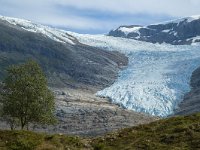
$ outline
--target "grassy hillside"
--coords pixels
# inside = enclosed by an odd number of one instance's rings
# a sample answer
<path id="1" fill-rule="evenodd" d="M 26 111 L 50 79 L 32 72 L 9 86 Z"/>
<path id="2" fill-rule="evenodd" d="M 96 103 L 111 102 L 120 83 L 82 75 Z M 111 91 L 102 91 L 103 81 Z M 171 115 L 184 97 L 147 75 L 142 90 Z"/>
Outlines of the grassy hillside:
<path id="1" fill-rule="evenodd" d="M 90 145 L 86 144 L 89 143 L 83 139 L 81 139 L 77 137 L 72 137 L 61 135 L 52 135 L 42 134 L 26 131 L 0 131 L 0 150 L 46 150 L 72 150 L 87 149 L 91 149 Z"/>
<path id="2" fill-rule="evenodd" d="M 135 127 L 121 130 L 121 131 L 107 135 L 107 136 L 95 139 L 93 142 L 93 146 L 97 149 L 118 150 L 122 149 L 127 150 L 138 150 L 142 149 L 153 150 L 158 149 L 162 150 L 169 149 L 167 150 L 175 149 L 173 150 L 196 149 L 200 149 L 200 114 L 196 114 L 194 115 L 177 117 L 173 118 L 166 119 L 154 122 L 147 125 L 142 125 Z"/>
<path id="3" fill-rule="evenodd" d="M 83 149 L 88 150 L 92 149 L 97 150 L 140 150 L 144 149 L 153 150 L 158 149 L 163 150 L 167 149 L 169 150 L 173 149 L 177 150 L 192 149 L 200 149 L 200 114 L 194 114 L 194 115 L 171 118 L 157 121 L 146 125 L 142 125 L 135 127 L 120 130 L 120 131 L 101 137 L 89 139 L 85 139 L 76 137 L 72 137 L 60 135 L 52 135 L 40 134 L 31 132 L 23 131 L 0 131 L 0 149 L 3 150 L 9 149 L 16 150 L 53 150 L 66 150 Z"/>

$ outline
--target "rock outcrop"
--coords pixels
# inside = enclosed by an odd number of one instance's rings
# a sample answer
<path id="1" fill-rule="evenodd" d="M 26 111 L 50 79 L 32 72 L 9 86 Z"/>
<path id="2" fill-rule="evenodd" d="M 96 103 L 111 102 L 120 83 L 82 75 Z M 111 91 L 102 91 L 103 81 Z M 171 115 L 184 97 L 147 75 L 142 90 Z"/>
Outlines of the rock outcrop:
<path id="1" fill-rule="evenodd" d="M 191 91 L 185 95 L 183 100 L 179 106 L 180 107 L 176 110 L 175 115 L 185 115 L 192 114 L 198 112 L 200 112 L 200 67 L 194 71 L 192 75 L 190 83 L 191 87 Z"/>

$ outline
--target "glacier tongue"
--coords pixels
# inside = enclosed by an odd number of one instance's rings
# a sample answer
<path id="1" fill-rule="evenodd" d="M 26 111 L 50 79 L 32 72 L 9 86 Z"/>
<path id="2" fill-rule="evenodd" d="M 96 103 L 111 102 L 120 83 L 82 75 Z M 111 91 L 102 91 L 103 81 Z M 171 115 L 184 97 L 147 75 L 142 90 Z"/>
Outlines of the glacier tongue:
<path id="1" fill-rule="evenodd" d="M 188 83 L 191 73 L 200 63 L 198 59 L 194 58 L 193 60 L 187 59 L 188 53 L 185 53 L 185 59 L 180 58 L 181 54 L 177 53 L 173 53 L 169 54 L 165 52 L 150 52 L 145 51 L 141 52 L 131 53 L 129 58 L 130 62 L 128 68 L 121 72 L 120 76 L 117 82 L 108 88 L 98 92 L 98 95 L 105 96 L 111 98 L 113 102 L 118 103 L 129 109 L 131 109 L 140 112 L 144 112 L 149 113 L 153 115 L 160 116 L 166 116 L 173 113 L 173 111 L 177 105 L 180 101 L 182 97 L 189 89 Z M 195 63 L 198 62 L 198 65 Z"/>
<path id="2" fill-rule="evenodd" d="M 84 35 L 73 33 L 69 33 L 74 35 L 82 43 L 114 51 L 119 51 L 127 55 L 129 59 L 129 63 L 126 69 L 122 70 L 119 75 L 119 77 L 115 83 L 109 87 L 103 90 L 98 92 L 97 95 L 110 98 L 113 103 L 117 103 L 124 107 L 135 111 L 148 113 L 152 115 L 164 117 L 173 114 L 173 110 L 177 108 L 178 105 L 181 101 L 185 93 L 189 91 L 190 89 L 189 83 L 192 72 L 198 67 L 200 66 L 200 45 L 179 46 L 175 46 L 166 44 L 154 44 L 145 42 L 141 42 L 129 39 L 118 38 L 101 35 Z"/>

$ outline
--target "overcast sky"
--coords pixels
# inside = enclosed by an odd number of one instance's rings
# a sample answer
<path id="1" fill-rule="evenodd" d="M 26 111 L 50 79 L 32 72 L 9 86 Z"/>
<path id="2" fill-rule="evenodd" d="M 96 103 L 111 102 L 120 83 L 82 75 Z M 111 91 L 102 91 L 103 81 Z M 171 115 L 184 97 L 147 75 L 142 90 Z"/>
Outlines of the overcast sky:
<path id="1" fill-rule="evenodd" d="M 40 23 L 54 26 L 77 32 L 84 33 L 105 33 L 112 29 L 117 27 L 121 25 L 131 25 L 136 24 L 141 25 L 145 25 L 153 23 L 165 21 L 186 16 L 196 15 L 200 15 L 200 0 L 0 0 L 0 15 L 22 18 L 26 19 Z"/>

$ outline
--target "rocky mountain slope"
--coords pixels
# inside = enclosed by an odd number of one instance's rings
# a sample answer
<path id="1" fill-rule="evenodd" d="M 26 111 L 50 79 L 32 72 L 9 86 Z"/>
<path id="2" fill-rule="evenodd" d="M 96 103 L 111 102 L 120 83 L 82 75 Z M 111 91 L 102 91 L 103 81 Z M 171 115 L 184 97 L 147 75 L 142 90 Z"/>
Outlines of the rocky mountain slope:
<path id="1" fill-rule="evenodd" d="M 139 26 L 135 25 L 129 26 L 121 26 L 118 28 L 114 30 L 110 31 L 109 36 L 120 37 L 129 38 L 137 40 L 150 42 L 155 43 L 167 43 L 175 45 L 191 44 L 193 43 L 200 42 L 200 16 L 192 16 L 190 17 L 184 18 L 176 20 L 145 26 Z"/>
<path id="2" fill-rule="evenodd" d="M 128 60 L 125 56 L 119 53 L 115 52 L 109 52 L 104 50 L 81 44 L 76 39 L 65 32 L 64 31 L 32 23 L 29 21 L 14 18 L 0 17 L 0 62 L 1 66 L 0 75 L 1 80 L 5 75 L 5 70 L 9 65 L 18 63 L 23 62 L 28 59 L 34 59 L 38 61 L 46 73 L 48 77 L 50 86 L 67 86 L 78 87 L 84 84 L 91 86 L 105 87 L 113 83 L 118 73 L 120 67 L 126 65 Z"/>

